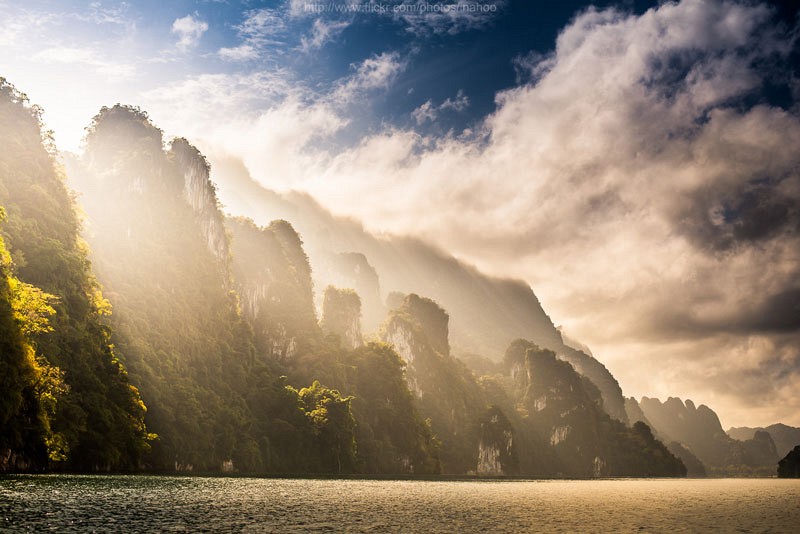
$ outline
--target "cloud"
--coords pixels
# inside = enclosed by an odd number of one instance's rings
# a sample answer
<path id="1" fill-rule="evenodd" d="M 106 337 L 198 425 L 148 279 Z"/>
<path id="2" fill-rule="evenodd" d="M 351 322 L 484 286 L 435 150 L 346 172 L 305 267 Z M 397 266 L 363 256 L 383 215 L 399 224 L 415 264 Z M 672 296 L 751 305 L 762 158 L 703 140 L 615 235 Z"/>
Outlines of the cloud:
<path id="1" fill-rule="evenodd" d="M 122 81 L 133 77 L 135 73 L 135 65 L 118 62 L 112 62 L 102 59 L 102 55 L 92 48 L 78 47 L 55 47 L 44 49 L 33 55 L 31 59 L 37 62 L 54 64 L 79 65 L 90 67 L 99 74 Z"/>
<path id="2" fill-rule="evenodd" d="M 307 53 L 320 48 L 328 42 L 333 40 L 339 36 L 343 30 L 351 24 L 347 21 L 339 21 L 325 22 L 323 19 L 319 18 L 314 21 L 309 34 L 301 38 L 301 43 L 300 47 L 303 52 Z"/>
<path id="3" fill-rule="evenodd" d="M 223 60 L 238 62 L 255 60 L 261 58 L 266 48 L 272 46 L 283 45 L 285 40 L 289 38 L 288 29 L 285 18 L 285 14 L 281 9 L 264 8 L 245 11 L 243 22 L 235 27 L 241 42 L 238 46 L 221 48 L 217 53 Z"/>
<path id="4" fill-rule="evenodd" d="M 129 31 L 135 29 L 135 22 L 129 15 L 129 11 L 130 5 L 124 2 L 119 5 L 112 7 L 106 7 L 100 2 L 91 2 L 87 7 L 86 11 L 72 14 L 76 19 L 92 23 L 98 25 L 103 25 L 110 24 L 123 27 Z"/>
<path id="5" fill-rule="evenodd" d="M 207 31 L 209 27 L 207 22 L 201 20 L 190 14 L 175 20 L 172 26 L 172 33 L 178 34 L 178 39 L 177 46 L 179 50 L 184 51 L 197 46 L 203 34 Z"/>
<path id="6" fill-rule="evenodd" d="M 420 125 L 426 122 L 432 122 L 436 120 L 437 116 L 437 108 L 433 104 L 431 100 L 428 100 L 417 108 L 412 111 L 412 116 L 417 124 Z"/>
<path id="7" fill-rule="evenodd" d="M 246 17 L 242 24 L 236 28 L 239 32 L 249 43 L 260 44 L 271 41 L 272 37 L 282 32 L 286 27 L 284 19 L 279 11 L 274 9 L 264 8 L 247 12 Z"/>
<path id="8" fill-rule="evenodd" d="M 260 56 L 258 52 L 253 46 L 246 44 L 245 44 L 234 47 L 224 47 L 219 49 L 218 53 L 221 58 L 225 60 L 238 62 L 256 59 Z"/>
<path id="9" fill-rule="evenodd" d="M 781 418 L 800 425 L 800 373 L 798 309 L 800 266 L 800 120 L 795 112 L 758 101 L 766 80 L 779 80 L 793 39 L 771 24 L 769 8 L 749 3 L 685 0 L 679 3 L 665 3 L 638 16 L 612 9 L 583 11 L 561 31 L 551 54 L 525 56 L 516 62 L 520 85 L 496 95 L 497 109 L 472 131 L 433 137 L 391 127 L 369 134 L 348 148 L 328 152 L 326 142 L 341 131 L 360 95 L 387 88 L 407 63 L 394 51 L 376 55 L 358 64 L 328 92 L 281 89 L 264 111 L 235 121 L 195 122 L 198 134 L 243 159 L 254 177 L 273 187 L 305 189 L 336 213 L 358 217 L 371 229 L 420 235 L 491 272 L 521 277 L 530 282 L 550 315 L 618 375 L 626 394 L 689 397 L 718 409 L 725 424 L 769 424 Z M 430 101 L 417 109 L 418 122 L 432 120 L 442 110 L 457 111 L 469 104 L 465 94 L 437 105 Z M 247 80 L 238 80 L 226 90 L 245 96 Z"/>
<path id="10" fill-rule="evenodd" d="M 337 101 L 348 102 L 365 92 L 388 88 L 400 72 L 406 68 L 407 62 L 403 60 L 398 52 L 386 52 L 374 55 L 364 60 L 360 63 L 351 65 L 354 71 L 352 75 L 340 81 L 337 88 L 332 92 L 332 98 Z"/>
<path id="11" fill-rule="evenodd" d="M 11 48 L 21 47 L 31 41 L 34 36 L 38 37 L 44 29 L 48 28 L 58 22 L 58 18 L 55 14 L 33 11 L 17 5 L 4 5 L 0 13 L 0 46 Z"/>
<path id="12" fill-rule="evenodd" d="M 428 122 L 434 122 L 438 117 L 441 111 L 450 111 L 460 112 L 465 110 L 470 104 L 469 98 L 464 94 L 463 90 L 459 90 L 454 99 L 448 98 L 438 106 L 434 105 L 430 99 L 417 108 L 412 111 L 412 116 L 418 125 Z"/>

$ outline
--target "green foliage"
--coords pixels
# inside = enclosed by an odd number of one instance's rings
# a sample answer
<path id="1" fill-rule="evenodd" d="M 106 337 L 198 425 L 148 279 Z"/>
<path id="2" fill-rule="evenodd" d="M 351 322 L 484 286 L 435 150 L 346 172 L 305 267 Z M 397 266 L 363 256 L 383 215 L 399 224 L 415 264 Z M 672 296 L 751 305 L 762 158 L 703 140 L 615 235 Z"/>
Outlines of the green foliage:
<path id="1" fill-rule="evenodd" d="M 212 224 L 222 220 L 217 211 L 217 201 L 207 176 L 208 165 L 205 159 L 188 143 L 176 141 L 169 153 L 163 149 L 161 133 L 138 108 L 118 106 L 101 110 L 88 130 L 85 161 L 73 163 L 71 174 L 84 193 L 87 215 L 96 223 L 92 238 L 96 271 L 116 304 L 112 319 L 117 349 L 126 356 L 127 366 L 148 405 L 147 426 L 160 436 L 146 460 L 148 467 L 164 470 L 220 470 L 224 462 L 233 461 L 236 469 L 260 469 L 263 463 L 251 425 L 252 415 L 244 394 L 255 359 L 252 333 L 239 314 L 237 295 L 231 291 L 226 256 L 217 256 L 218 249 L 210 247 L 214 237 L 222 240 L 221 252 L 227 250 L 225 230 Z M 206 211 L 194 212 L 183 186 L 190 173 L 195 173 L 202 200 L 211 199 Z M 214 221 L 205 217 L 216 214 Z"/>
<path id="2" fill-rule="evenodd" d="M 142 453 L 146 452 L 148 435 L 143 424 L 144 407 L 135 388 L 129 384 L 126 372 L 110 344 L 108 327 L 102 320 L 108 311 L 90 268 L 87 248 L 78 236 L 80 227 L 73 200 L 64 183 L 63 170 L 55 163 L 50 134 L 42 129 L 40 108 L 26 104 L 28 99 L 4 80 L 0 80 L 0 188 L 0 202 L 7 208 L 8 220 L 3 232 L 19 280 L 9 283 L 9 290 L 14 292 L 16 320 L 23 319 L 23 333 L 34 337 L 41 380 L 32 398 L 45 399 L 46 411 L 55 409 L 51 420 L 53 434 L 45 439 L 50 449 L 50 459 L 72 469 L 119 469 L 137 466 Z M 60 371 L 68 388 L 60 386 Z"/>
<path id="3" fill-rule="evenodd" d="M 49 323 L 49 317 L 55 314 L 55 309 L 49 304 L 58 298 L 53 295 L 49 294 L 32 285 L 24 283 L 15 278 L 9 278 L 9 287 L 11 294 L 11 303 L 15 318 L 22 327 L 24 334 L 28 339 L 54 330 Z"/>
<path id="4" fill-rule="evenodd" d="M 396 346 L 407 361 L 407 380 L 416 395 L 416 402 L 423 417 L 430 420 L 433 433 L 441 442 L 440 456 L 443 472 L 457 474 L 475 470 L 480 432 L 480 421 L 488 404 L 484 394 L 472 374 L 463 363 L 450 355 L 448 340 L 448 314 L 431 300 L 413 294 L 406 296 L 400 308 L 391 312 L 381 331 L 381 339 Z"/>
<path id="5" fill-rule="evenodd" d="M 358 422 L 358 432 L 359 456 L 362 463 L 361 470 L 368 473 L 407 473 L 430 474 L 440 472 L 438 453 L 438 443 L 433 438 L 429 422 L 423 421 L 403 376 L 405 365 L 393 348 L 383 343 L 369 343 L 346 355 L 346 362 L 350 368 L 350 386 L 348 390 L 354 392 L 353 411 Z"/>
<path id="6" fill-rule="evenodd" d="M 354 471 L 356 457 L 355 420 L 350 410 L 353 397 L 342 397 L 339 391 L 323 387 L 317 380 L 311 386 L 300 390 L 298 395 L 306 416 L 310 422 L 312 430 L 318 442 L 320 456 L 324 471 L 339 473 Z"/>
<path id="7" fill-rule="evenodd" d="M 515 340 L 507 350 L 504 362 L 509 374 L 510 393 L 518 399 L 524 423 L 530 433 L 539 433 L 542 442 L 549 443 L 554 455 L 552 459 L 555 474 L 583 477 L 596 476 L 686 476 L 686 468 L 652 433 L 645 423 L 638 422 L 631 428 L 606 414 L 602 406 L 602 398 L 598 389 L 587 377 L 579 375 L 570 364 L 557 358 L 553 351 L 541 349 L 529 341 Z"/>
<path id="8" fill-rule="evenodd" d="M 295 384 L 321 383 L 352 396 L 351 409 L 355 421 L 356 463 L 346 469 L 369 473 L 433 473 L 439 471 L 436 447 L 429 428 L 419 416 L 404 378 L 402 360 L 386 345 L 373 344 L 349 351 L 340 344 L 344 327 L 328 338 L 323 337 L 314 313 L 311 274 L 300 238 L 286 221 L 275 221 L 265 228 L 259 228 L 246 218 L 228 219 L 233 239 L 232 245 L 234 278 L 243 314 L 253 329 L 259 353 L 268 357 L 252 386 L 255 390 L 249 402 L 261 432 L 267 435 L 268 444 L 263 446 L 266 469 L 281 472 L 332 471 L 330 458 L 320 451 L 316 434 L 297 417 L 297 409 L 286 408 L 293 403 L 276 387 L 270 372 L 286 373 L 288 382 Z M 358 317 L 359 297 L 351 290 L 328 290 L 328 320 L 349 305 L 342 323 L 350 327 Z"/>

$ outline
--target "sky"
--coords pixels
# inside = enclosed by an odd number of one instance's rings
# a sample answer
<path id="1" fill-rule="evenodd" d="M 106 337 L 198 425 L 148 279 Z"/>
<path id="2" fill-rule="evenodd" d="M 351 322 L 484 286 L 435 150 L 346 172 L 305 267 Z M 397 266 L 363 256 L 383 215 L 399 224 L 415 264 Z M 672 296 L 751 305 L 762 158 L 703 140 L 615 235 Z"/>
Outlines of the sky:
<path id="1" fill-rule="evenodd" d="M 83 129 L 102 106 L 119 102 L 141 106 L 167 135 L 180 135 L 212 152 L 240 158 L 255 178 L 274 190 L 305 190 L 334 213 L 355 217 L 373 231 L 418 235 L 491 274 L 521 278 L 529 282 L 554 322 L 586 345 L 616 375 L 626 395 L 691 398 L 716 410 L 725 426 L 800 423 L 800 93 L 797 3 L 684 0 L 680 2 L 563 2 L 450 0 L 428 3 L 415 0 L 331 2 L 275 1 L 0 2 L 0 73 L 45 109 L 44 119 L 62 150 L 80 151 Z"/>

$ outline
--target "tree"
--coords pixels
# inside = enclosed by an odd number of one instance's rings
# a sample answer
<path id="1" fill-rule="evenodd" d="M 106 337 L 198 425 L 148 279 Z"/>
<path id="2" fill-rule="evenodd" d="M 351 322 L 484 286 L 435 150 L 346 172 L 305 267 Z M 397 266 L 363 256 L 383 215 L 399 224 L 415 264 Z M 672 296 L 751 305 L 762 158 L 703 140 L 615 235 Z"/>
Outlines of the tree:
<path id="1" fill-rule="evenodd" d="M 354 469 L 356 456 L 355 421 L 351 411 L 352 396 L 342 397 L 339 391 L 327 388 L 321 385 L 319 381 L 314 381 L 312 385 L 299 391 L 299 397 L 302 403 L 305 413 L 311 424 L 319 445 L 324 468 L 337 473 L 350 472 Z"/>

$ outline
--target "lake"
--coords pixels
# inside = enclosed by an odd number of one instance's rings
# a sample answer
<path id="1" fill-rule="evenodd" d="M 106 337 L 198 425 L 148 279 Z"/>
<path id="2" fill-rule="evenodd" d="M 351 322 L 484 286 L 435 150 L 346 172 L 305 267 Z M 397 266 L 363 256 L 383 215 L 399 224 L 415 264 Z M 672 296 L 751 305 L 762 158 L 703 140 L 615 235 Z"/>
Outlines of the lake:
<path id="1" fill-rule="evenodd" d="M 509 532 L 530 531 L 563 532 L 687 532 L 710 531 L 743 532 L 800 532 L 800 480 L 772 479 L 640 479 L 573 481 L 415 481 L 114 476 L 20 475 L 0 477 L 0 531 L 7 532 L 211 532 Z"/>

